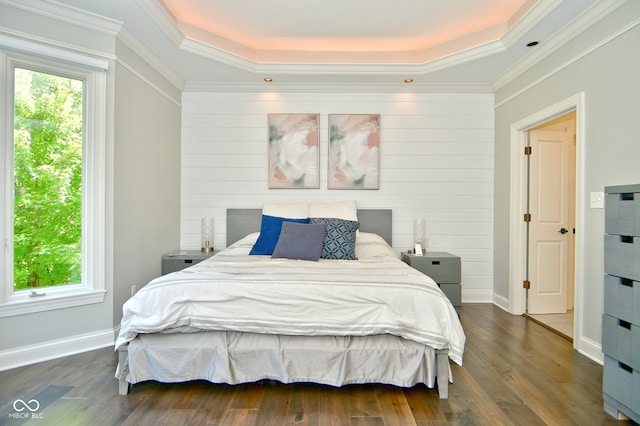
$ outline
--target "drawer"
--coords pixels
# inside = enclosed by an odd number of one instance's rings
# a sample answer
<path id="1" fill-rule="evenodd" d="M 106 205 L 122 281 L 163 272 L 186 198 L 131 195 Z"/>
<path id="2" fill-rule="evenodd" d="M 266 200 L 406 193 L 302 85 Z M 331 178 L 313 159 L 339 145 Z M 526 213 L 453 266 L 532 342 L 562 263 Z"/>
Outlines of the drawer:
<path id="1" fill-rule="evenodd" d="M 604 313 L 623 320 L 640 326 L 640 282 L 625 278 L 609 275 L 605 275 L 604 290 Z"/>
<path id="2" fill-rule="evenodd" d="M 622 363 L 615 359 L 605 355 L 603 378 L 603 392 L 623 405 L 630 408 L 634 407 L 637 410 L 640 405 L 640 372 Z"/>
<path id="3" fill-rule="evenodd" d="M 640 282 L 640 237 L 613 235 L 605 235 L 604 247 L 605 251 L 605 273 L 625 278 L 629 278 Z"/>
<path id="4" fill-rule="evenodd" d="M 163 259 L 162 264 L 162 274 L 164 275 L 173 272 L 179 271 L 202 261 L 203 259 L 184 258 L 176 257 L 174 258 L 167 258 Z"/>
<path id="5" fill-rule="evenodd" d="M 401 258 L 412 267 L 429 276 L 439 284 L 461 284 L 461 264 L 460 257 L 445 253 L 429 253 L 425 256 L 405 255 Z"/>
<path id="6" fill-rule="evenodd" d="M 439 285 L 443 292 L 451 302 L 451 303 L 456 309 L 460 308 L 461 304 L 461 284 L 450 284 L 444 283 Z"/>
<path id="7" fill-rule="evenodd" d="M 603 315 L 603 336 L 602 347 L 604 353 L 636 370 L 640 370 L 640 328 L 630 323 L 608 315 Z"/>
<path id="8" fill-rule="evenodd" d="M 628 235 L 640 235 L 640 193 L 626 192 L 628 193 L 611 193 L 605 195 L 605 232 L 609 234 Z"/>
<path id="9" fill-rule="evenodd" d="M 179 271 L 203 261 L 218 253 L 216 251 L 206 252 L 198 251 L 192 250 L 194 251 L 187 251 L 186 254 L 175 255 L 165 255 L 162 259 L 162 275 L 164 275 L 173 272 Z"/>

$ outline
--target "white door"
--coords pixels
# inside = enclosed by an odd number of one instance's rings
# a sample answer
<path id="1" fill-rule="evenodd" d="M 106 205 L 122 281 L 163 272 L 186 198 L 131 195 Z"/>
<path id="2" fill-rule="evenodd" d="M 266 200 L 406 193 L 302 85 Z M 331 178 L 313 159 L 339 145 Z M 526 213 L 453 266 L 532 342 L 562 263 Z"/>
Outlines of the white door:
<path id="1" fill-rule="evenodd" d="M 531 152 L 530 156 L 529 211 L 531 218 L 529 225 L 529 282 L 527 312 L 531 314 L 567 313 L 567 286 L 570 275 L 569 266 L 574 262 L 568 262 L 568 250 L 573 238 L 573 214 L 570 207 L 573 196 L 570 192 L 571 185 L 569 161 L 573 147 L 573 135 L 567 132 L 533 130 L 529 133 Z"/>

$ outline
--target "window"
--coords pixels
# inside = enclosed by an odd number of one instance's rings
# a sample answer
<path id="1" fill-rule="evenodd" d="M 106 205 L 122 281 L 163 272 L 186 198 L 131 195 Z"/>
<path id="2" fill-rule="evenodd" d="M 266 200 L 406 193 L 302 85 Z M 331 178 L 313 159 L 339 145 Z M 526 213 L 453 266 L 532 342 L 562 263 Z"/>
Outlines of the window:
<path id="1" fill-rule="evenodd" d="M 14 72 L 14 126 L 13 149 L 14 186 L 13 219 L 13 291 L 30 290 L 36 293 L 39 288 L 81 283 L 82 261 L 81 257 L 82 211 L 83 81 L 71 78 L 15 67 Z"/>
<path id="2" fill-rule="evenodd" d="M 4 201 L 0 209 L 1 236 L 5 249 L 0 257 L 0 317 L 100 302 L 105 294 L 104 264 L 105 224 L 104 216 L 105 184 L 105 141 L 106 63 L 102 69 L 69 60 L 70 54 L 65 52 L 64 60 L 56 60 L 56 51 L 49 48 L 44 56 L 39 46 L 38 55 L 16 50 L 0 51 L 2 67 L 0 97 L 6 101 L 0 106 L 2 131 L 3 173 L 0 177 L 0 192 Z"/>

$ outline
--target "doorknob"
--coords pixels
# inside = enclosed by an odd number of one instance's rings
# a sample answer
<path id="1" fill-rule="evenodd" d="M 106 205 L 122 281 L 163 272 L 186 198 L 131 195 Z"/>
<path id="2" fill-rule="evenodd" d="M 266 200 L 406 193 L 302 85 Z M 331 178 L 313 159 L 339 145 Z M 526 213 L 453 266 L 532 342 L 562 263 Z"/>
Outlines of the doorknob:
<path id="1" fill-rule="evenodd" d="M 564 227 L 559 230 L 559 231 L 561 234 L 565 234 L 569 232 L 566 228 L 565 228 Z"/>

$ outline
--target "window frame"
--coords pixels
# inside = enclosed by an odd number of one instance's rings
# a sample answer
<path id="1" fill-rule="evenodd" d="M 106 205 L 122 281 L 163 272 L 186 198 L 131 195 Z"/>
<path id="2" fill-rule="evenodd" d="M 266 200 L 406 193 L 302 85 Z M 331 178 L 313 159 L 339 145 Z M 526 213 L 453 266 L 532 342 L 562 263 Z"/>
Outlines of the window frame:
<path id="1" fill-rule="evenodd" d="M 0 318 L 5 317 L 103 302 L 106 294 L 106 218 L 105 214 L 106 184 L 106 109 L 107 89 L 106 62 L 84 61 L 81 55 L 77 55 L 77 62 L 73 54 L 53 48 L 39 46 L 37 51 L 18 49 L 6 49 L 0 46 L 0 99 L 5 99 L 0 105 L 0 128 L 5 128 L 0 134 L 0 148 L 4 154 L 2 161 L 5 172 L 0 174 L 0 198 L 3 202 L 0 208 L 0 239 L 4 248 L 0 257 Z M 37 289 L 35 296 L 29 290 L 13 291 L 13 263 L 14 183 L 13 179 L 14 147 L 14 80 L 16 67 L 83 80 L 83 116 L 82 259 L 82 279 L 80 284 L 71 284 Z"/>

